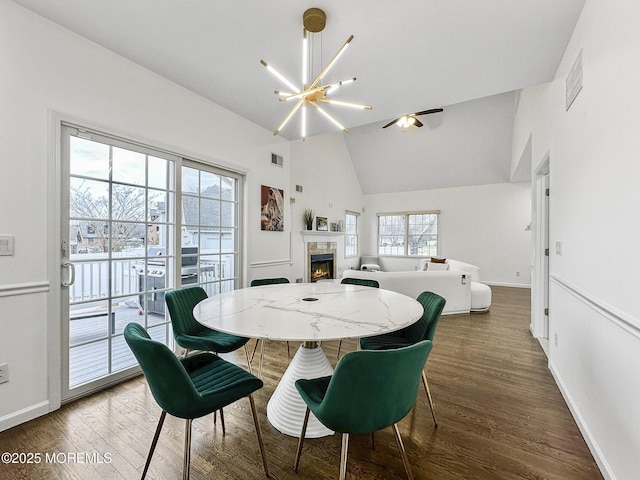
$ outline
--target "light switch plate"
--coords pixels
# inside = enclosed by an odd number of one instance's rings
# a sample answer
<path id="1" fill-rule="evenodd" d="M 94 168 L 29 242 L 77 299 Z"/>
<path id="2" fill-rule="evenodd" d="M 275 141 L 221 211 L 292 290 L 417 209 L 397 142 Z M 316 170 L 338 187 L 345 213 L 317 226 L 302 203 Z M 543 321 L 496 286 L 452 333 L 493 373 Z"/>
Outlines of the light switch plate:
<path id="1" fill-rule="evenodd" d="M 10 235 L 0 235 L 0 256 L 12 256 L 14 253 L 14 236 Z"/>

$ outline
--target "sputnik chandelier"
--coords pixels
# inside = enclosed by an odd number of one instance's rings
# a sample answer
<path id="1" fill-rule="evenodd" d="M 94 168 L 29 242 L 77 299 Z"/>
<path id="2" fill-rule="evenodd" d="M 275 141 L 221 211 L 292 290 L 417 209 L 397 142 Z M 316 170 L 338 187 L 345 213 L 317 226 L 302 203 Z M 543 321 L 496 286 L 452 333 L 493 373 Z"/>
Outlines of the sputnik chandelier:
<path id="1" fill-rule="evenodd" d="M 308 38 L 308 33 L 317 33 L 322 31 L 326 24 L 326 17 L 325 12 L 317 8 L 310 8 L 303 13 L 302 74 L 302 88 L 299 88 L 276 70 L 264 60 L 259 60 L 262 65 L 288 87 L 291 91 L 274 91 L 281 101 L 295 101 L 294 105 L 279 126 L 274 132 L 274 136 L 279 134 L 285 126 L 298 110 L 301 110 L 301 137 L 305 139 L 307 132 L 307 110 L 309 105 L 319 112 L 346 133 L 350 131 L 318 104 L 324 103 L 355 108 L 372 110 L 371 106 L 331 98 L 328 96 L 341 86 L 356 81 L 355 77 L 331 84 L 320 84 L 323 78 L 333 66 L 353 39 L 353 34 L 348 38 L 336 53 L 310 84 L 308 84 L 310 65 L 310 44 Z"/>

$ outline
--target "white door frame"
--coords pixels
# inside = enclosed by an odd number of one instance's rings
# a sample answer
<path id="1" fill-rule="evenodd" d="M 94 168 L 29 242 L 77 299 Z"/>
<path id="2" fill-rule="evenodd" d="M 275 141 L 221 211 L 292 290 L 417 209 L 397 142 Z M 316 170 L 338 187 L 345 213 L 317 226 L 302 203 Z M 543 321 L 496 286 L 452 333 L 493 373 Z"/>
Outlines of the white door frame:
<path id="1" fill-rule="evenodd" d="M 549 197 L 546 192 L 549 187 L 549 165 L 550 155 L 548 151 L 534 172 L 532 193 L 533 193 L 534 220 L 533 224 L 534 230 L 534 241 L 532 289 L 531 322 L 530 328 L 533 336 L 539 339 L 548 339 L 549 324 L 548 315 L 545 311 L 548 307 L 549 283 L 549 255 L 544 253 L 549 250 Z"/>

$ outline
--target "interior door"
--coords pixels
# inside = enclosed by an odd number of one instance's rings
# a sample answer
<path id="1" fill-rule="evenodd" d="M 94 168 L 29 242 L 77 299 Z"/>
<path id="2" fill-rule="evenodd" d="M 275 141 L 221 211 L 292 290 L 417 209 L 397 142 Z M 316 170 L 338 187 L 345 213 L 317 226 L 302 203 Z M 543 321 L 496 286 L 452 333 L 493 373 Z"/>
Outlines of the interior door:
<path id="1" fill-rule="evenodd" d="M 123 337 L 123 329 L 128 322 L 141 323 L 153 338 L 171 346 L 173 340 L 168 319 L 164 312 L 151 308 L 166 289 L 174 287 L 176 278 L 175 179 L 176 157 L 116 138 L 66 125 L 62 130 L 62 195 L 61 236 L 62 246 L 62 354 L 63 360 L 62 399 L 66 400 L 103 387 L 137 372 L 137 364 Z"/>

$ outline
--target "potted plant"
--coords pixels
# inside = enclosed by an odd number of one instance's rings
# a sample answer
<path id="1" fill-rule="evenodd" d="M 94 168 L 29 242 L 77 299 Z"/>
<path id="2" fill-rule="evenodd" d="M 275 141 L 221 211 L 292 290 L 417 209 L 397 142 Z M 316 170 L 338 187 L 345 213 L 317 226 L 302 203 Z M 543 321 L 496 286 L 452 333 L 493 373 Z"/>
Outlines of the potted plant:
<path id="1" fill-rule="evenodd" d="M 312 230 L 313 222 L 315 215 L 314 216 L 314 211 L 311 209 L 306 209 L 304 210 L 303 219 L 307 230 Z"/>

